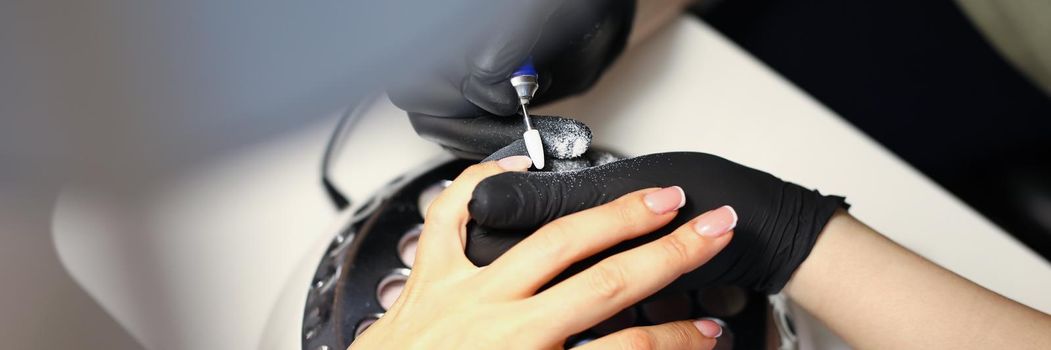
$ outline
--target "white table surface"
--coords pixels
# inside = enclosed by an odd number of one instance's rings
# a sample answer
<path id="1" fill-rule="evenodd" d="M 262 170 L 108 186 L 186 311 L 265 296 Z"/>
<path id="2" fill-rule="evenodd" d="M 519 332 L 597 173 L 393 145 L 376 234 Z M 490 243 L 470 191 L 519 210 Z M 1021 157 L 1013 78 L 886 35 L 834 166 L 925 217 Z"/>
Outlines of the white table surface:
<path id="1" fill-rule="evenodd" d="M 120 199 L 86 189 L 68 188 L 56 204 L 52 231 L 60 258 L 73 277 L 142 344 L 151 349 L 299 349 L 301 314 L 306 292 L 317 258 L 341 220 L 324 195 L 318 181 L 318 162 L 334 118 L 307 126 L 266 143 L 224 154 L 197 166 L 151 192 Z M 683 17 L 651 40 L 627 53 L 589 94 L 543 108 L 545 112 L 579 118 L 592 126 L 596 144 L 632 154 L 679 150 L 707 151 L 775 174 L 785 179 L 849 198 L 852 213 L 897 242 L 979 284 L 1045 312 L 1051 312 L 1051 266 L 994 225 L 706 25 L 691 17 Z M 435 146 L 416 137 L 403 114 L 383 100 L 357 125 L 335 167 L 337 182 L 356 199 L 362 199 L 391 178 L 443 153 Z"/>

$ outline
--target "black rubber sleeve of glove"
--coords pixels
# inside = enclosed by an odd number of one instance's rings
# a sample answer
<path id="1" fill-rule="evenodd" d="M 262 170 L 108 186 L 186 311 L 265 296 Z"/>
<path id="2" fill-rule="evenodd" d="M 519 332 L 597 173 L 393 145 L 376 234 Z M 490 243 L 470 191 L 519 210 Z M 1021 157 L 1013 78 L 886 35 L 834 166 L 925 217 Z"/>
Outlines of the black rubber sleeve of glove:
<path id="1" fill-rule="evenodd" d="M 580 264 L 592 263 L 598 259 L 651 241 L 668 233 L 704 212 L 726 205 L 733 206 L 739 217 L 734 238 L 726 248 L 704 266 L 681 277 L 668 288 L 690 289 L 718 285 L 736 285 L 768 293 L 779 292 L 810 252 L 820 232 L 837 209 L 849 207 L 842 197 L 824 195 L 765 173 L 710 154 L 685 152 L 646 155 L 587 169 L 558 173 L 518 172 L 500 174 L 483 180 L 474 191 L 469 210 L 479 229 L 470 230 L 467 245 L 468 256 L 475 264 L 486 265 L 537 228 L 559 217 L 609 202 L 627 193 L 650 187 L 681 186 L 686 194 L 686 204 L 672 222 L 660 230 L 617 246 L 599 257 Z"/>

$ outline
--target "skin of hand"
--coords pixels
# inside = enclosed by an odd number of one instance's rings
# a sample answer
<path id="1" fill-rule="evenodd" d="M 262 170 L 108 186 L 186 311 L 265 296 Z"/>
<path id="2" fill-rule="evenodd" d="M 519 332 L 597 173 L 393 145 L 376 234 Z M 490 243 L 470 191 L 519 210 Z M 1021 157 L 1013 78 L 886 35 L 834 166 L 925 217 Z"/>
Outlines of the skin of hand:
<path id="1" fill-rule="evenodd" d="M 567 337 L 585 330 L 660 289 L 682 274 L 702 265 L 731 241 L 736 216 L 731 207 L 721 207 L 701 215 L 662 238 L 607 258 L 577 274 L 545 289 L 548 281 L 572 264 L 618 243 L 652 231 L 670 222 L 685 202 L 684 191 L 677 186 L 644 189 L 627 194 L 609 203 L 560 218 L 546 225 L 488 266 L 480 268 L 470 263 L 464 253 L 466 226 L 470 219 L 467 207 L 473 188 L 484 178 L 507 171 L 523 171 L 531 165 L 528 157 L 514 156 L 499 161 L 480 163 L 465 170 L 430 206 L 419 242 L 415 265 L 403 292 L 388 312 L 367 330 L 351 345 L 351 349 L 542 348 L 562 348 Z M 664 349 L 711 349 L 722 332 L 717 323 L 709 320 L 695 320 L 624 329 L 583 345 L 581 349 L 657 348 Z"/>
<path id="2" fill-rule="evenodd" d="M 827 224 L 810 254 L 786 286 L 786 292 L 794 301 L 841 336 L 854 347 L 862 349 L 1051 349 L 1051 316 L 999 295 L 929 261 L 893 242 L 841 210 Z"/>

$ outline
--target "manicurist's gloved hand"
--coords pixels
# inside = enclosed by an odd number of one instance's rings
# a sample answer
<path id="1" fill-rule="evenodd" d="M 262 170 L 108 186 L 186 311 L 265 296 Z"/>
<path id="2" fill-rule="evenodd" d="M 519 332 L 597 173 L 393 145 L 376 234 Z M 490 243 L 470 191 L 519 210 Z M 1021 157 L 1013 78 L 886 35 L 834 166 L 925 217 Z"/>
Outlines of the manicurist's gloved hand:
<path id="1" fill-rule="evenodd" d="M 486 116 L 470 118 L 443 118 L 409 114 L 418 135 L 438 143 L 458 157 L 468 159 L 482 159 L 516 142 L 522 142 L 524 127 L 521 117 L 502 117 Z M 567 159 L 581 156 L 588 148 L 592 139 L 592 134 L 588 126 L 576 120 L 557 116 L 537 116 L 531 115 L 532 125 L 542 135 L 545 155 L 553 159 Z"/>
<path id="2" fill-rule="evenodd" d="M 436 64 L 398 78 L 387 91 L 395 105 L 408 112 L 412 123 L 418 134 L 445 147 L 460 157 L 481 159 L 522 136 L 523 129 L 518 98 L 509 81 L 510 76 L 527 58 L 532 57 L 539 76 L 540 89 L 532 101 L 532 106 L 585 91 L 595 83 L 602 73 L 624 49 L 634 16 L 635 0 L 537 0 L 512 2 L 502 15 L 491 15 L 478 19 L 482 24 L 476 38 L 471 38 L 475 44 L 452 57 L 435 57 Z M 544 125 L 536 125 L 543 135 Z M 556 119 L 549 123 L 565 121 Z"/>
<path id="3" fill-rule="evenodd" d="M 616 247 L 610 251 L 624 250 L 660 236 L 699 214 L 726 205 L 732 206 L 739 217 L 734 240 L 718 255 L 704 266 L 679 278 L 671 288 L 695 288 L 714 285 L 735 285 L 774 294 L 782 289 L 793 273 L 808 255 L 823 227 L 836 210 L 847 206 L 842 197 L 827 196 L 762 172 L 710 154 L 680 152 L 653 154 L 619 161 L 587 169 L 557 173 L 505 173 L 483 180 L 475 190 L 469 207 L 471 215 L 478 225 L 468 235 L 467 254 L 478 265 L 488 264 L 535 228 L 562 216 L 608 202 L 624 194 L 644 188 L 678 185 L 685 191 L 687 200 L 678 217 L 666 227 L 640 239 Z"/>

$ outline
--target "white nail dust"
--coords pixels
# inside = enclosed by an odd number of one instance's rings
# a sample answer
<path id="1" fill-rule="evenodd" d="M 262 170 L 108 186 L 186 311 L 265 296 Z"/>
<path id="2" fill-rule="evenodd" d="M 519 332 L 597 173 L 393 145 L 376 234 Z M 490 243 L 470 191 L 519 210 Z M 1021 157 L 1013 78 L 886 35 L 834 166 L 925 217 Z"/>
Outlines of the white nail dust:
<path id="1" fill-rule="evenodd" d="M 592 140 L 592 135 L 590 129 L 584 124 L 578 121 L 566 118 L 552 116 L 552 117 L 537 118 L 533 121 L 537 129 L 544 131 L 544 148 L 550 156 L 560 159 L 567 159 L 581 156 L 586 152 Z"/>

